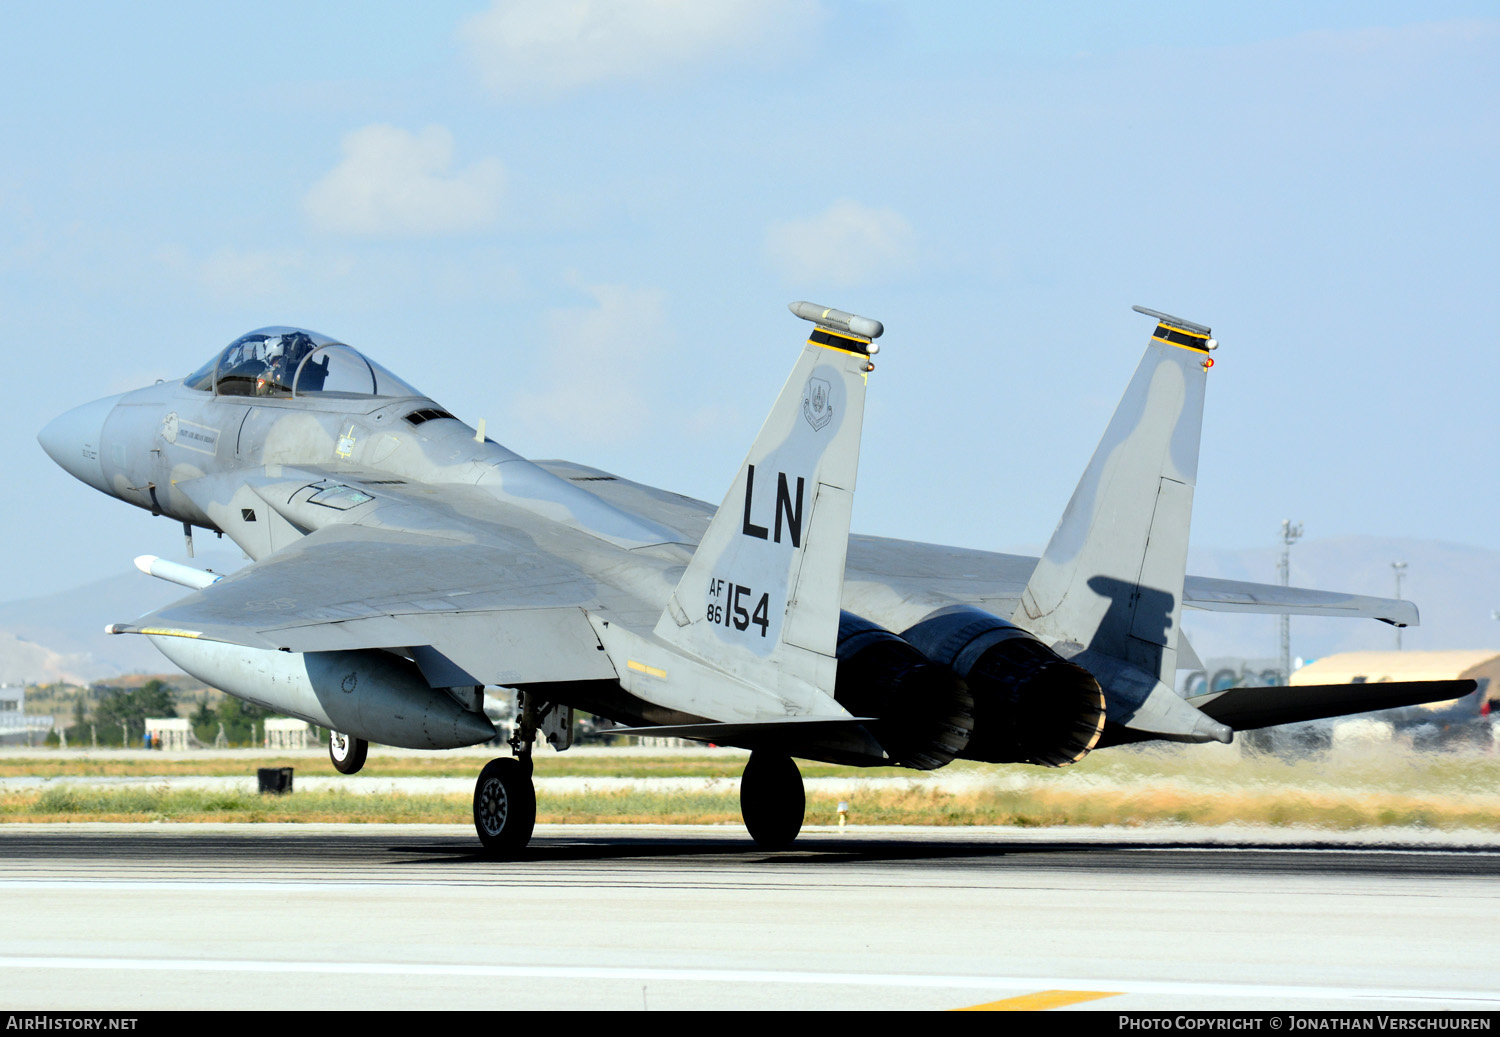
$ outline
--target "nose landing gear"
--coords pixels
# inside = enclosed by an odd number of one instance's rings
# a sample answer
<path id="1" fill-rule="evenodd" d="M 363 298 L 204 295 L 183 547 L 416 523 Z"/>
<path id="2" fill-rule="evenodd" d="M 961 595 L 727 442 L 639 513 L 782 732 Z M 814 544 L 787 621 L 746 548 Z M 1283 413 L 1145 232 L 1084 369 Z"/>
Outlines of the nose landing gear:
<path id="1" fill-rule="evenodd" d="M 344 774 L 354 774 L 361 770 L 366 761 L 368 752 L 368 741 L 335 731 L 330 731 L 329 755 L 335 769 Z"/>

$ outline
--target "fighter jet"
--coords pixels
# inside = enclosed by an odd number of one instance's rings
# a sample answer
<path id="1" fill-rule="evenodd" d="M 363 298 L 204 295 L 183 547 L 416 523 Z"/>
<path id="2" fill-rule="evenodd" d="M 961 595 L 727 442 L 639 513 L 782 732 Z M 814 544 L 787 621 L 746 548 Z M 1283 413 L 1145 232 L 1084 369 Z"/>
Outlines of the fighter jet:
<path id="1" fill-rule="evenodd" d="M 482 707 L 485 687 L 516 688 L 519 706 L 511 752 L 481 769 L 472 805 L 480 843 L 495 855 L 517 854 L 532 837 L 536 808 L 530 757 L 539 739 L 566 750 L 577 709 L 608 719 L 624 734 L 668 734 L 751 750 L 740 789 L 743 820 L 757 844 L 783 848 L 800 833 L 806 804 L 795 758 L 931 771 L 958 759 L 1062 767 L 1106 746 L 1145 740 L 1230 742 L 1236 731 L 1459 696 L 1472 682 L 1234 689 L 1187 699 L 1173 689 L 1177 667 L 1197 662 L 1179 627 L 1183 608 L 1372 618 L 1406 626 L 1419 618 L 1410 602 L 1184 576 L 1204 398 L 1217 343 L 1208 327 L 1136 306 L 1155 321 L 1144 356 L 1042 557 L 1032 558 L 849 534 L 864 408 L 883 325 L 850 313 L 798 301 L 790 310 L 811 323 L 791 373 L 719 508 L 577 463 L 524 460 L 349 345 L 301 328 L 266 327 L 239 337 L 184 378 L 97 400 L 61 415 L 38 435 L 42 446 L 65 471 L 104 493 L 184 525 L 229 536 L 254 563 L 228 576 L 145 555 L 137 566 L 194 591 L 173 604 L 109 631 L 148 637 L 179 668 L 240 698 L 329 729 L 334 766 L 350 774 L 363 764 L 368 743 L 441 750 L 498 738 Z"/>

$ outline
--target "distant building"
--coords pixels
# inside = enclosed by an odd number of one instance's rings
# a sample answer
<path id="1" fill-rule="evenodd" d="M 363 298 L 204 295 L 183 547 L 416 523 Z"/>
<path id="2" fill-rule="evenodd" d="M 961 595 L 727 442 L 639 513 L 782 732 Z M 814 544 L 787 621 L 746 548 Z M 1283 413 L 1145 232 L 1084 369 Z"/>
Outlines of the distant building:
<path id="1" fill-rule="evenodd" d="M 1471 679 L 1477 683 L 1476 691 L 1455 699 L 1393 709 L 1366 715 L 1366 719 L 1377 720 L 1389 726 L 1389 735 L 1417 748 L 1430 749 L 1500 747 L 1500 652 L 1489 650 L 1456 651 L 1375 651 L 1340 653 L 1315 660 L 1293 672 L 1291 686 L 1428 681 Z M 1358 724 L 1358 718 L 1336 721 L 1333 730 L 1337 736 L 1340 725 Z"/>
<path id="2" fill-rule="evenodd" d="M 185 751 L 191 747 L 192 732 L 189 720 L 181 718 L 146 718 L 144 722 L 145 731 L 153 748 L 175 751 Z"/>
<path id="3" fill-rule="evenodd" d="M 0 744 L 20 745 L 30 745 L 45 738 L 53 727 L 53 716 L 32 716 L 25 713 L 25 685 L 0 685 Z"/>
<path id="4" fill-rule="evenodd" d="M 1287 683 L 1296 686 L 1475 679 L 1478 688 L 1470 694 L 1453 700 L 1375 712 L 1357 717 L 1332 718 L 1240 733 L 1235 737 L 1257 751 L 1272 751 L 1292 755 L 1329 748 L 1330 742 L 1388 743 L 1394 740 L 1420 748 L 1454 748 L 1466 746 L 1500 746 L 1500 653 L 1490 649 L 1465 651 L 1376 651 L 1343 653 L 1316 659 L 1293 671 L 1289 682 L 1283 679 L 1278 662 L 1272 659 L 1216 658 L 1177 672 L 1177 690 L 1188 699 L 1233 687 L 1262 687 Z"/>
<path id="5" fill-rule="evenodd" d="M 1201 666 L 1179 669 L 1176 676 L 1179 693 L 1189 698 L 1234 687 L 1259 687 L 1284 685 L 1286 681 L 1277 660 L 1268 658 L 1221 657 L 1207 659 Z"/>
<path id="6" fill-rule="evenodd" d="M 313 743 L 311 725 L 302 720 L 291 718 L 267 718 L 263 725 L 263 748 L 284 750 L 289 749 L 306 749 Z"/>

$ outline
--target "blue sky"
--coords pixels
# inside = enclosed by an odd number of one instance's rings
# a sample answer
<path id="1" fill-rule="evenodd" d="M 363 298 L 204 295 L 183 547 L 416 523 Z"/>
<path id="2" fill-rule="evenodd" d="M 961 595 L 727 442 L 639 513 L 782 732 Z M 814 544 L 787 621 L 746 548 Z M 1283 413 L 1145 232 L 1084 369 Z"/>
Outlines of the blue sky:
<path id="1" fill-rule="evenodd" d="M 245 329 L 299 323 L 352 343 L 528 457 L 566 457 L 717 502 L 793 361 L 802 331 L 784 304 L 804 298 L 881 318 L 888 330 L 872 387 L 854 526 L 865 532 L 1004 550 L 1046 542 L 1151 330 L 1134 302 L 1212 325 L 1222 344 L 1210 386 L 1193 542 L 1232 549 L 1273 543 L 1281 518 L 1303 519 L 1310 539 L 1363 533 L 1500 547 L 1495 530 L 1497 183 L 1500 151 L 1500 5 L 1472 3 L 974 5 L 782 0 L 611 3 L 602 0 L 420 4 L 8 4 L 0 17 L 0 335 L 12 391 L 0 420 L 13 495 L 2 520 L 15 553 L 0 600 L 56 590 L 126 569 L 135 553 L 181 554 L 178 529 L 95 494 L 54 467 L 33 440 L 46 420 L 78 402 L 189 371 Z"/>

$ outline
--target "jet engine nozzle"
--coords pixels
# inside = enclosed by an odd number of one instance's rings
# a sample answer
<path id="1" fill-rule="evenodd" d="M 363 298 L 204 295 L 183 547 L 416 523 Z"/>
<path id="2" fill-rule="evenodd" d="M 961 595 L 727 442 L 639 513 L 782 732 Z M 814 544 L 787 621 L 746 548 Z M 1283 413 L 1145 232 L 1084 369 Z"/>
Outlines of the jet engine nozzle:
<path id="1" fill-rule="evenodd" d="M 956 606 L 931 614 L 903 634 L 904 639 L 930 659 L 947 666 L 967 683 L 973 698 L 974 730 L 960 757 L 991 763 L 1028 763 L 1056 767 L 1078 762 L 1097 744 L 1105 722 L 1105 703 L 1100 684 L 1087 670 L 1058 656 L 1034 635 L 991 614 L 969 606 Z"/>
<path id="2" fill-rule="evenodd" d="M 973 700 L 964 682 L 947 667 L 933 662 L 897 635 L 857 615 L 842 610 L 838 636 L 835 700 L 856 715 L 877 718 L 870 730 L 896 764 L 927 771 L 944 766 L 963 752 L 974 726 Z"/>

